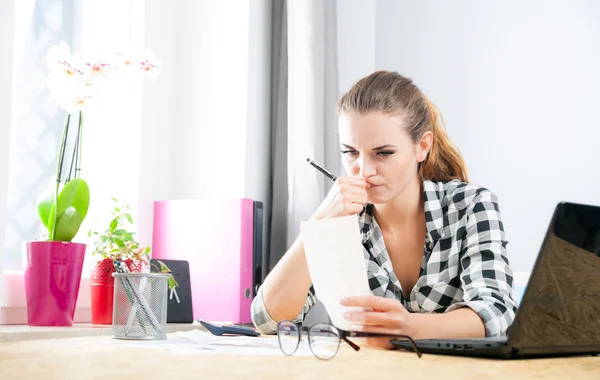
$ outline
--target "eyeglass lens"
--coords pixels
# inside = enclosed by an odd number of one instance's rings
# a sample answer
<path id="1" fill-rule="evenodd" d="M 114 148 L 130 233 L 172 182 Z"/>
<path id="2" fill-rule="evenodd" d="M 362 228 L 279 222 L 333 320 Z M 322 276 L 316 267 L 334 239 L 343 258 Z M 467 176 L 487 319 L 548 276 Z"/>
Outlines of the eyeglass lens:
<path id="1" fill-rule="evenodd" d="M 298 347 L 300 339 L 300 334 L 299 327 L 291 321 L 282 321 L 278 324 L 278 328 L 277 332 L 279 343 L 281 350 L 284 354 L 289 356 L 294 354 Z"/>
<path id="2" fill-rule="evenodd" d="M 308 334 L 309 344 L 311 350 L 316 357 L 320 359 L 327 360 L 332 358 L 338 353 L 340 342 L 340 334 L 338 329 L 329 324 L 322 323 L 318 323 L 310 327 Z"/>

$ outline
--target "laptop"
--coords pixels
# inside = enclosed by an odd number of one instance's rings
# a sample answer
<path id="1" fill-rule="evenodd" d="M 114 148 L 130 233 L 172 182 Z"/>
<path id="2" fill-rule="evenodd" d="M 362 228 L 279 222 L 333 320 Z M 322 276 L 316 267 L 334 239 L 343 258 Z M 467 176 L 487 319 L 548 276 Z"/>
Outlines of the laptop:
<path id="1" fill-rule="evenodd" d="M 465 339 L 431 339 L 415 340 L 417 347 L 424 353 L 505 358 L 517 358 L 583 355 L 598 355 L 600 351 L 600 207 L 561 201 L 555 209 L 515 318 L 505 337 L 496 337 Z M 407 340 L 394 339 L 390 341 L 395 347 L 413 351 Z"/>

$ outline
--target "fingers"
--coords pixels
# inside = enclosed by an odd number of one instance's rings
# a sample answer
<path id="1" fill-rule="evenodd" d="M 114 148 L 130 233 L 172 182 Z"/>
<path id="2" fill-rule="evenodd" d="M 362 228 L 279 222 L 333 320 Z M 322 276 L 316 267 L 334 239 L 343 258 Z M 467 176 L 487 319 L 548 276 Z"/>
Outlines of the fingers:
<path id="1" fill-rule="evenodd" d="M 336 181 L 340 184 L 345 183 L 356 186 L 364 188 L 366 187 L 366 182 L 363 178 L 359 177 L 355 177 L 341 176 Z"/>
<path id="2" fill-rule="evenodd" d="M 365 186 L 366 183 L 361 178 L 349 177 L 340 177 L 337 184 L 339 196 L 341 201 L 342 210 L 342 214 L 347 215 L 351 215 L 360 213 L 367 202 L 367 192 Z"/>
<path id="3" fill-rule="evenodd" d="M 382 297 L 372 296 L 356 296 L 343 299 L 340 301 L 341 305 L 346 306 L 354 306 L 361 307 L 365 309 L 370 309 L 384 311 L 397 310 L 395 309 L 403 308 L 402 304 L 398 301 L 394 299 L 390 299 Z"/>
<path id="4" fill-rule="evenodd" d="M 311 217 L 314 220 L 333 217 L 354 215 L 359 214 L 367 203 L 367 197 L 366 182 L 361 177 L 338 177 L 335 182 L 335 186 L 331 188 L 326 198 Z"/>
<path id="5" fill-rule="evenodd" d="M 393 338 L 395 336 L 400 335 L 399 328 L 395 328 L 380 326 L 375 326 L 363 324 L 351 324 L 351 330 L 357 332 L 361 332 L 385 335 L 388 340 Z"/>
<path id="6" fill-rule="evenodd" d="M 401 323 L 401 317 L 395 313 L 385 312 L 361 311 L 352 311 L 345 314 L 345 319 L 352 322 L 374 326 L 391 327 L 398 327 Z"/>
<path id="7" fill-rule="evenodd" d="M 367 191 L 364 187 L 353 184 L 345 183 L 340 183 L 342 184 L 338 184 L 338 186 L 340 194 L 353 194 L 360 195 L 366 198 L 367 196 Z"/>
<path id="8" fill-rule="evenodd" d="M 361 339 L 357 343 L 361 345 L 362 346 L 368 346 L 385 349 L 394 349 L 395 347 L 390 343 L 391 337 L 367 337 L 363 338 L 358 338 Z M 357 338 L 353 338 L 353 340 L 357 340 Z"/>

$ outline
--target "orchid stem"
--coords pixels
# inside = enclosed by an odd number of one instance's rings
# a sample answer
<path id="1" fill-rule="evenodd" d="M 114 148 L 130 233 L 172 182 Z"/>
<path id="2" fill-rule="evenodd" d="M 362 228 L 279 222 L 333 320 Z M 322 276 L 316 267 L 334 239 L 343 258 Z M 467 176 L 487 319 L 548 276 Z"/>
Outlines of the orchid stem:
<path id="1" fill-rule="evenodd" d="M 83 112 L 79 110 L 79 120 L 77 138 L 77 157 L 75 169 L 75 178 L 80 178 L 81 165 L 82 149 L 82 134 L 83 116 Z"/>
<path id="2" fill-rule="evenodd" d="M 51 231 L 49 231 L 51 241 L 55 240 L 55 235 L 56 223 L 58 215 L 58 193 L 59 185 L 61 181 L 62 170 L 62 166 L 64 158 L 64 153 L 66 142 L 68 128 L 70 121 L 70 114 L 66 113 L 65 120 L 61 140 L 57 164 L 56 173 L 56 181 L 54 189 L 53 198 L 54 209 L 53 218 L 53 222 Z"/>
<path id="3" fill-rule="evenodd" d="M 67 179 L 66 177 L 65 183 L 67 183 L 73 178 L 75 178 L 75 173 L 74 169 L 76 168 L 76 162 L 78 146 L 79 136 L 79 131 L 77 131 L 76 140 L 74 144 L 74 147 L 71 159 Z"/>

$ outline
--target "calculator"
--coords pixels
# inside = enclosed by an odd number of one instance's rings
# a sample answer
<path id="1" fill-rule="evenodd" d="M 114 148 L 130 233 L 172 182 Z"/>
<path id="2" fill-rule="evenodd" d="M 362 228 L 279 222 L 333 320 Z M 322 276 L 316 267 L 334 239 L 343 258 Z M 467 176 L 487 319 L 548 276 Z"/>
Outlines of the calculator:
<path id="1" fill-rule="evenodd" d="M 218 336 L 225 335 L 237 335 L 252 336 L 256 337 L 261 335 L 259 332 L 252 328 L 243 326 L 235 325 L 218 325 L 209 323 L 203 320 L 198 320 L 202 325 L 214 335 Z"/>

